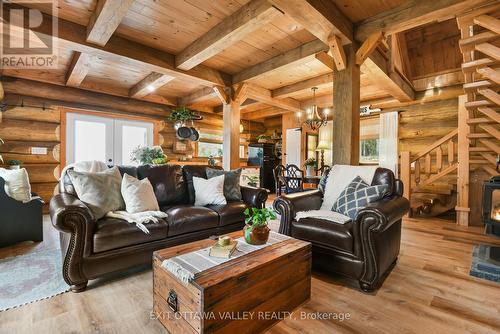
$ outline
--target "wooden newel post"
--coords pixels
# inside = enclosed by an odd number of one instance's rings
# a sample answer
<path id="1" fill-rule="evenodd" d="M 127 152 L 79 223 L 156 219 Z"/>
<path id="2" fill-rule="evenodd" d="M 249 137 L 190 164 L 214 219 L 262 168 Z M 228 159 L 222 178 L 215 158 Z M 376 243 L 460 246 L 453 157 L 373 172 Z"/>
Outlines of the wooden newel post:
<path id="1" fill-rule="evenodd" d="M 401 152 L 401 179 L 404 185 L 404 189 L 403 196 L 409 200 L 410 202 L 411 200 L 411 169 L 410 152 L 406 151 L 405 152 Z M 407 215 L 409 218 L 411 211 L 411 209 Z"/>

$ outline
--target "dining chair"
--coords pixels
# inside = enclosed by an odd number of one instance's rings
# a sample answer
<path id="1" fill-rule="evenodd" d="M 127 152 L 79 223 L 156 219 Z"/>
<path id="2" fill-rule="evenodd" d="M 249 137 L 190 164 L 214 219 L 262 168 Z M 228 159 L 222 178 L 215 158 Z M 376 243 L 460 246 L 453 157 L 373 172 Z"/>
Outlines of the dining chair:
<path id="1" fill-rule="evenodd" d="M 304 174 L 302 170 L 296 165 L 292 164 L 290 164 L 286 166 L 285 173 L 286 184 L 285 188 L 285 192 L 286 194 L 298 192 L 303 191 L 303 178 Z"/>

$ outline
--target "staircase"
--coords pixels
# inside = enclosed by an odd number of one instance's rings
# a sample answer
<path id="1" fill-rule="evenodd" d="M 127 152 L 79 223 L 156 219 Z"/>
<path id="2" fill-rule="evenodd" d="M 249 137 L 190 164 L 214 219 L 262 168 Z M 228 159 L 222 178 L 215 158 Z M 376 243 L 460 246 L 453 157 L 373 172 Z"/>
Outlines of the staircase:
<path id="1" fill-rule="evenodd" d="M 430 145 L 424 150 L 412 158 L 409 152 L 401 152 L 401 177 L 405 186 L 405 195 L 410 201 L 410 216 L 422 216 L 431 217 L 436 216 L 452 209 L 456 206 L 457 194 L 457 168 L 458 166 L 456 149 L 458 136 L 458 129 L 455 129 L 440 139 Z"/>

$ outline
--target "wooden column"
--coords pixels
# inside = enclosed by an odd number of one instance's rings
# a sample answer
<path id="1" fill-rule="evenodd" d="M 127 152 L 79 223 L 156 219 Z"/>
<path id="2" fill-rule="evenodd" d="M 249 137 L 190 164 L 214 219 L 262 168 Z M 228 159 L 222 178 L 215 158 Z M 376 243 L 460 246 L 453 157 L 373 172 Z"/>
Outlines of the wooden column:
<path id="1" fill-rule="evenodd" d="M 334 68 L 333 107 L 333 165 L 338 164 L 359 165 L 359 138 L 360 116 L 360 66 L 356 64 L 356 47 L 354 43 L 344 46 L 346 61 L 346 69 L 339 71 Z"/>
<path id="2" fill-rule="evenodd" d="M 410 152 L 408 151 L 403 151 L 405 152 L 401 152 L 401 157 L 400 161 L 401 165 L 400 172 L 401 170 L 401 179 L 404 185 L 404 191 L 403 196 L 411 202 L 411 163 Z M 406 216 L 409 217 L 411 213 L 411 209 Z"/>
<path id="3" fill-rule="evenodd" d="M 240 122 L 240 100 L 230 100 L 228 104 L 223 104 L 223 168 L 226 170 L 235 169 L 240 167 L 239 153 L 240 139 L 240 134 L 239 130 Z"/>
<path id="4" fill-rule="evenodd" d="M 456 209 L 457 215 L 457 224 L 464 226 L 469 226 L 469 220 L 470 209 L 469 205 L 469 180 L 470 176 L 469 159 L 469 141 L 468 137 L 470 130 L 467 121 L 469 117 L 469 111 L 465 108 L 465 104 L 467 101 L 467 95 L 459 95 L 458 112 L 458 161 L 457 184 L 457 192 L 458 192 Z"/>

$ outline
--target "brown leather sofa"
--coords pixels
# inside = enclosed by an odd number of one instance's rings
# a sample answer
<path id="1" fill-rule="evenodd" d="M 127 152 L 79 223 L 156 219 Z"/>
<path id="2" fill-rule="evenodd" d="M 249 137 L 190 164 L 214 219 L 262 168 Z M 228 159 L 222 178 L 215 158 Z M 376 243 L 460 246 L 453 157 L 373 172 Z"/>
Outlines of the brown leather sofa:
<path id="1" fill-rule="evenodd" d="M 401 181 L 396 179 L 392 171 L 382 168 L 378 168 L 375 173 L 372 185 L 389 184 L 388 194 L 381 200 L 370 204 L 359 212 L 356 220 L 342 225 L 323 220 L 309 218 L 296 221 L 294 216 L 298 211 L 315 210 L 320 209 L 323 199 L 323 193 L 319 190 L 281 196 L 275 199 L 274 206 L 281 216 L 280 233 L 311 242 L 313 246 L 313 267 L 333 272 L 359 281 L 360 288 L 366 292 L 372 291 L 378 288 L 386 274 L 391 270 L 397 259 L 400 248 L 402 216 L 409 210 L 409 201 L 402 197 L 403 191 L 403 185 Z"/>
<path id="2" fill-rule="evenodd" d="M 266 189 L 241 186 L 242 201 L 230 202 L 226 205 L 199 207 L 194 205 L 194 189 L 192 183 L 192 176 L 206 177 L 206 166 L 193 166 L 165 165 L 158 166 L 119 167 L 121 172 L 143 179 L 148 178 L 152 185 L 161 210 L 167 213 L 168 217 L 158 223 L 146 224 L 151 234 L 145 234 L 134 225 L 119 219 L 105 218 L 95 221 L 87 206 L 77 198 L 69 177 L 62 177 L 60 183 L 60 194 L 54 196 L 50 202 L 50 213 L 53 226 L 60 231 L 60 239 L 63 258 L 63 277 L 74 292 L 84 291 L 89 279 L 94 279 L 107 273 L 119 271 L 138 265 L 152 262 L 152 251 L 242 229 L 244 225 L 244 209 L 248 207 L 263 207 L 268 195 Z"/>

